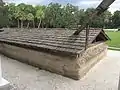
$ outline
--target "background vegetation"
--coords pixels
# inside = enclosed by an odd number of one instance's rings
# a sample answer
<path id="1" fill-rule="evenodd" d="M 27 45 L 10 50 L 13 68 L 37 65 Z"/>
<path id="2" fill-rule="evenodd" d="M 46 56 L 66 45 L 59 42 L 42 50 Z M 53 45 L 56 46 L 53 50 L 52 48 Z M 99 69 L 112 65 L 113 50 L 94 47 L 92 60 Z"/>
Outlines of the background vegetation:
<path id="1" fill-rule="evenodd" d="M 29 28 L 63 28 L 73 28 L 83 24 L 85 19 L 88 19 L 94 10 L 94 8 L 88 8 L 87 10 L 81 9 L 79 8 L 81 7 L 74 6 L 70 4 L 68 4 L 65 6 L 63 6 L 57 3 L 50 3 L 49 5 L 45 6 L 38 5 L 36 6 L 28 5 L 23 3 L 16 5 L 13 3 L 3 6 L 6 8 L 6 13 L 8 13 L 9 23 L 7 25 L 8 27 Z M 90 26 L 96 28 L 96 27 L 99 28 L 105 27 L 103 28 L 119 28 L 120 26 L 120 11 L 116 11 L 112 16 L 111 12 L 107 11 L 99 17 L 93 20 L 90 24 Z M 1 20 L 0 22 L 2 22 Z"/>
<path id="2" fill-rule="evenodd" d="M 6 26 L 7 26 L 9 18 L 8 20 L 8 10 L 6 6 L 5 6 L 3 2 L 0 2 L 0 28 Z"/>
<path id="3" fill-rule="evenodd" d="M 50 3 L 49 5 L 45 6 L 38 5 L 36 6 L 28 5 L 23 3 L 16 5 L 14 3 L 10 3 L 12 4 L 4 5 L 5 4 L 0 5 L 0 25 L 4 25 L 7 27 L 30 28 L 73 28 L 83 24 L 85 19 L 88 19 L 94 10 L 94 8 L 88 8 L 87 10 L 81 9 L 79 8 L 81 7 L 74 6 L 70 4 L 68 4 L 65 6 L 63 6 L 57 3 Z M 90 27 L 97 28 L 120 28 L 120 11 L 117 11 L 113 13 L 115 14 L 111 14 L 111 12 L 107 11 L 99 17 L 97 17 L 90 23 Z M 6 18 L 3 20 L 1 19 Z M 9 24 L 8 22 L 9 20 Z"/>

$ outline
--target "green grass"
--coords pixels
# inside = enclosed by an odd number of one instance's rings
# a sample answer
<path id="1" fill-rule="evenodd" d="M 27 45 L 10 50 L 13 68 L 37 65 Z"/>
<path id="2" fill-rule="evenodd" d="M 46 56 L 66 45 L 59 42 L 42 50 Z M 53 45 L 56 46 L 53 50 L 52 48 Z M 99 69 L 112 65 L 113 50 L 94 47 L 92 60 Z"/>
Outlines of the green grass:
<path id="1" fill-rule="evenodd" d="M 113 47 L 120 48 L 120 32 L 106 32 L 106 34 L 110 37 L 111 41 L 107 41 L 107 44 L 110 46 L 108 47 Z"/>
<path id="2" fill-rule="evenodd" d="M 120 49 L 116 48 L 118 49 L 114 48 L 109 48 L 108 46 L 109 51 L 110 50 L 120 51 Z"/>

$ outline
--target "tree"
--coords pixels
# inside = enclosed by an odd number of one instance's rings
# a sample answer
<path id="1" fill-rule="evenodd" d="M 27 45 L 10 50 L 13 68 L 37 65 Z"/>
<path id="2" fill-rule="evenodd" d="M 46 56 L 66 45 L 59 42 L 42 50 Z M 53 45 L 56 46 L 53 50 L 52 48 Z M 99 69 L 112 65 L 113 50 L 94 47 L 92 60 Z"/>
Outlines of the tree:
<path id="1" fill-rule="evenodd" d="M 65 6 L 64 6 L 63 10 L 64 8 L 63 16 L 64 20 L 63 18 L 64 22 L 64 24 L 66 28 L 72 28 L 76 27 L 79 21 L 78 17 L 79 18 L 77 15 L 78 15 L 78 7 L 71 5 L 72 4 L 68 4 Z"/>
<path id="2" fill-rule="evenodd" d="M 27 28 L 29 28 L 30 22 L 31 21 L 35 20 L 34 19 L 34 15 L 31 13 L 30 12 L 27 16 L 28 24 L 27 23 Z"/>
<path id="3" fill-rule="evenodd" d="M 111 23 L 112 19 L 112 15 L 110 11 L 105 11 L 104 14 L 104 28 L 112 28 L 112 21 Z"/>
<path id="4" fill-rule="evenodd" d="M 34 7 L 31 5 L 26 5 L 25 11 L 27 15 L 27 18 L 26 18 L 28 22 L 27 26 L 29 27 L 30 22 L 32 21 L 34 29 L 35 27 L 35 22 L 34 21 L 36 12 Z"/>
<path id="5" fill-rule="evenodd" d="M 50 3 L 46 9 L 45 12 L 45 17 L 46 23 L 48 27 L 62 27 L 63 23 L 63 10 L 60 4 L 56 3 L 54 3 L 56 4 Z"/>
<path id="6" fill-rule="evenodd" d="M 8 10 L 7 6 L 4 5 L 3 1 L 1 1 L 0 4 L 0 28 L 6 26 L 8 23 Z"/>
<path id="7" fill-rule="evenodd" d="M 103 28 L 104 26 L 104 14 L 100 15 L 99 17 L 95 16 L 97 17 L 93 17 L 95 18 L 89 23 L 90 27 L 97 28 Z M 93 8 L 88 8 L 85 13 L 86 13 L 86 20 L 88 20 L 90 16 L 94 13 L 95 9 Z"/>
<path id="8" fill-rule="evenodd" d="M 112 18 L 112 23 L 114 28 L 116 28 L 120 27 L 120 11 L 116 11 L 115 13 L 114 11 L 114 14 Z"/>
<path id="9" fill-rule="evenodd" d="M 16 14 L 16 7 L 14 3 L 10 3 L 8 6 L 8 12 L 9 24 L 11 26 L 16 26 L 17 17 Z M 19 28 L 19 23 L 18 26 Z"/>
<path id="10" fill-rule="evenodd" d="M 77 14 L 78 24 L 78 25 L 82 25 L 84 22 L 86 17 L 85 10 L 84 9 L 80 9 Z"/>
<path id="11" fill-rule="evenodd" d="M 17 8 L 16 13 L 16 17 L 19 18 L 17 19 L 21 21 L 21 28 L 23 28 L 24 22 L 27 18 L 27 14 L 25 10 L 26 10 L 26 5 L 23 3 L 22 3 L 18 5 Z"/>
<path id="12" fill-rule="evenodd" d="M 39 29 L 41 25 L 42 19 L 44 19 L 45 15 L 44 10 L 45 10 L 44 6 L 36 6 L 36 15 L 35 15 L 38 20 L 39 20 L 38 29 Z"/>

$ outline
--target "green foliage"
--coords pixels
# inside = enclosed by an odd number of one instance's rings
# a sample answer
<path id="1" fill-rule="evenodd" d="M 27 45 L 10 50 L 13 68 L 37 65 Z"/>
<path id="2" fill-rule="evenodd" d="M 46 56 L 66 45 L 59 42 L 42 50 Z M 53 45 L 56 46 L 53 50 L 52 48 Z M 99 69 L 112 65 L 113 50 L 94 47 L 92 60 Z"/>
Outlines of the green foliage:
<path id="1" fill-rule="evenodd" d="M 84 24 L 87 19 L 88 21 L 88 19 L 94 11 L 96 9 L 92 8 L 88 8 L 87 10 L 81 9 L 79 9 L 79 7 L 71 5 L 72 4 L 68 4 L 64 6 L 63 6 L 57 3 L 51 3 L 47 6 L 44 6 L 38 5 L 34 7 L 31 5 L 27 5 L 23 3 L 16 5 L 12 3 L 8 5 L 9 18 L 9 22 L 10 22 L 9 26 L 13 26 L 16 27 L 18 21 L 18 28 L 21 21 L 21 29 L 24 25 L 25 27 L 27 22 L 31 26 L 35 26 L 39 28 L 43 27 L 52 28 L 75 28 L 79 26 L 77 25 L 81 25 Z M 89 23 L 90 27 L 94 27 L 98 28 L 105 27 L 103 28 L 119 27 L 120 17 L 119 12 L 117 12 L 112 16 L 111 12 L 107 11 L 105 13 L 98 17 L 96 17 Z M 31 21 L 33 22 L 33 25 L 31 25 L 32 24 Z"/>
<path id="2" fill-rule="evenodd" d="M 43 19 L 45 17 L 44 8 L 43 6 L 37 6 L 36 9 L 36 16 L 34 16 L 38 19 Z"/>
<path id="3" fill-rule="evenodd" d="M 56 4 L 50 3 L 46 9 L 45 10 L 45 21 L 47 25 L 47 27 L 60 27 L 60 26 L 62 22 L 62 13 L 61 4 L 60 6 L 57 2 Z"/>
<path id="4" fill-rule="evenodd" d="M 4 5 L 4 3 L 0 3 L 0 28 L 6 26 L 8 23 L 8 17 L 7 19 L 8 15 L 8 10 L 7 6 Z"/>
<path id="5" fill-rule="evenodd" d="M 79 10 L 77 9 L 79 8 L 70 4 L 68 4 L 63 8 L 64 12 L 63 14 L 64 20 L 63 18 L 65 27 L 70 28 L 77 27 L 75 26 L 79 23 L 78 19 L 79 21 L 78 17 L 79 19 L 78 15 L 77 15 Z"/>
<path id="6" fill-rule="evenodd" d="M 39 20 L 38 28 L 40 28 L 42 20 L 45 18 L 45 6 L 36 6 L 35 8 L 36 12 L 35 16 L 37 20 L 38 22 Z"/>
<path id="7" fill-rule="evenodd" d="M 34 15 L 31 13 L 30 12 L 27 16 L 27 20 L 30 21 L 34 20 Z"/>
<path id="8" fill-rule="evenodd" d="M 107 11 L 105 12 L 104 13 L 104 17 L 103 15 L 104 21 L 104 28 L 112 28 L 112 22 L 111 24 L 112 20 L 112 16 L 111 12 Z"/>
<path id="9" fill-rule="evenodd" d="M 120 27 L 120 11 L 116 11 L 115 13 L 114 11 L 114 14 L 112 18 L 112 23 L 114 28 L 116 28 Z"/>
<path id="10" fill-rule="evenodd" d="M 26 11 L 26 5 L 23 3 L 19 4 L 17 7 L 17 12 L 16 10 L 17 14 L 17 15 L 21 21 L 23 21 L 27 19 L 27 15 L 28 13 Z"/>
<path id="11" fill-rule="evenodd" d="M 104 27 L 104 23 L 105 25 L 104 20 L 104 14 L 102 14 L 102 15 L 98 17 L 94 17 L 94 20 L 91 21 L 90 26 L 93 27 L 97 28 L 97 27 L 101 28 Z M 85 13 L 86 13 L 86 19 L 88 19 L 92 14 L 93 12 L 94 14 L 95 9 L 93 8 L 88 8 Z"/>

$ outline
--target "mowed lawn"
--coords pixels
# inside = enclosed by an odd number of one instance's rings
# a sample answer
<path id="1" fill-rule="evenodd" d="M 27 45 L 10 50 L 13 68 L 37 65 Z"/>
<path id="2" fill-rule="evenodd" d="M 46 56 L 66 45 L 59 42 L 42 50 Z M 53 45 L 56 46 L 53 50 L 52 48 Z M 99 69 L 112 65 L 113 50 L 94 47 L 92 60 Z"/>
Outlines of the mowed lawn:
<path id="1" fill-rule="evenodd" d="M 107 43 L 109 46 L 110 47 L 115 47 L 120 48 L 120 32 L 106 32 L 106 34 L 110 37 L 111 41 L 107 41 Z"/>

